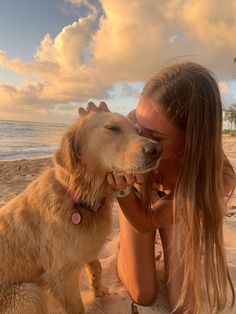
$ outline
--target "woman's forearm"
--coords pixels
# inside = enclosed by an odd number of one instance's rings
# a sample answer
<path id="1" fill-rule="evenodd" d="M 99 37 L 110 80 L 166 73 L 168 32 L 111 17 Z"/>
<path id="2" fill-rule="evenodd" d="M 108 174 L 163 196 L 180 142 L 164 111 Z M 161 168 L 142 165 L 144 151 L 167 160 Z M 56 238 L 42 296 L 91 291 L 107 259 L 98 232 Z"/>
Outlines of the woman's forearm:
<path id="1" fill-rule="evenodd" d="M 150 216 L 144 208 L 143 208 L 139 199 L 132 189 L 131 191 L 126 197 L 118 198 L 117 199 L 118 202 L 123 213 L 133 228 L 139 233 L 144 233 L 155 230 L 157 227 L 153 224 Z"/>
<path id="2" fill-rule="evenodd" d="M 154 203 L 151 207 L 151 212 L 148 212 L 148 210 L 143 208 L 141 203 L 139 199 L 131 189 L 131 192 L 125 197 L 117 199 L 121 209 L 123 213 L 126 217 L 129 222 L 135 230 L 139 233 L 144 233 L 152 231 L 158 228 L 162 228 L 168 225 L 173 224 L 173 219 L 172 200 L 167 197 L 161 199 Z"/>
<path id="3" fill-rule="evenodd" d="M 153 204 L 151 208 L 152 208 L 153 216 L 154 223 L 158 226 L 158 229 L 163 228 L 174 223 L 175 223 L 173 215 L 173 202 L 168 196 L 162 198 Z"/>

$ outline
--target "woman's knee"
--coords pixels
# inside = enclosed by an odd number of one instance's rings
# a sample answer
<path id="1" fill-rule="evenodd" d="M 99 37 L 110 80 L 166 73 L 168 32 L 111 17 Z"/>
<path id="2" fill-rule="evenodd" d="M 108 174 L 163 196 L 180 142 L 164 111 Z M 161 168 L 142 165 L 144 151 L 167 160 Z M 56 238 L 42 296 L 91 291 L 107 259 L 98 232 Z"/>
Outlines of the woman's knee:
<path id="1" fill-rule="evenodd" d="M 118 275 L 120 279 L 128 291 L 131 297 L 137 304 L 144 305 L 148 305 L 152 304 L 156 297 L 157 293 L 157 286 L 155 268 L 153 271 L 149 270 L 150 272 L 140 273 L 140 269 L 138 272 L 124 270 L 122 256 L 120 251 L 118 255 L 117 265 L 117 269 Z"/>
<path id="2" fill-rule="evenodd" d="M 153 285 L 153 287 L 149 287 L 144 289 L 142 288 L 136 288 L 130 291 L 129 292 L 131 297 L 135 303 L 145 306 L 148 306 L 152 304 L 156 298 L 157 294 L 157 290 L 156 285 Z"/>

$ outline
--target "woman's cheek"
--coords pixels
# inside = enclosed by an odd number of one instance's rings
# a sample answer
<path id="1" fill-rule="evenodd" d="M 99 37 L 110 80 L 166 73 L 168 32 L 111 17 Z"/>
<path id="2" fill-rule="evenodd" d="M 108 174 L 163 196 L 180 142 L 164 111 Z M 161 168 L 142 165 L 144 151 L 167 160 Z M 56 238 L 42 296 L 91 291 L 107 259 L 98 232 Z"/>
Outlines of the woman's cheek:
<path id="1" fill-rule="evenodd" d="M 166 141 L 162 141 L 162 143 L 160 143 L 162 147 L 163 151 L 162 152 L 161 158 L 162 160 L 169 159 L 173 159 L 175 157 L 176 153 L 176 147 L 171 144 L 173 143 Z"/>

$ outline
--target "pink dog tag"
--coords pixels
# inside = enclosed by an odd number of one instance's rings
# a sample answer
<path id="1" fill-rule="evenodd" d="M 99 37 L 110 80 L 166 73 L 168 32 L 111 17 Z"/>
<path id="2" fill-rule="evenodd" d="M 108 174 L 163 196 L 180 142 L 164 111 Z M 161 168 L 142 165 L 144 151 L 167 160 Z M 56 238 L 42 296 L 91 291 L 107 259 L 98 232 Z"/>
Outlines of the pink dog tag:
<path id="1" fill-rule="evenodd" d="M 73 213 L 71 217 L 72 223 L 78 225 L 76 224 L 80 224 L 82 218 L 80 213 L 78 212 L 74 212 L 76 213 Z"/>

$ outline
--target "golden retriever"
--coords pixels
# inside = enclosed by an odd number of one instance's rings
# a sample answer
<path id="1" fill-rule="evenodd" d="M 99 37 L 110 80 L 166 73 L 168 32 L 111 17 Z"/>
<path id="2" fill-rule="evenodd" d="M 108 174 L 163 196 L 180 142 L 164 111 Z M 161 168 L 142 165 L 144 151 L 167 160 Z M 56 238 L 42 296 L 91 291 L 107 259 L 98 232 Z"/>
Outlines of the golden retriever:
<path id="1" fill-rule="evenodd" d="M 104 292 L 101 282 L 101 267 L 97 257 L 111 229 L 112 223 L 112 213 L 111 208 L 114 197 L 114 192 L 106 182 L 106 174 L 113 171 L 140 173 L 155 168 L 160 155 L 160 146 L 155 142 L 139 135 L 134 124 L 120 114 L 105 113 L 90 113 L 77 120 L 68 130 L 62 139 L 61 144 L 54 157 L 54 167 L 45 171 L 39 178 L 34 181 L 21 193 L 0 209 L 0 313 L 22 314 L 47 313 L 47 298 L 44 291 L 48 289 L 60 304 L 66 313 L 73 314 L 85 313 L 79 290 L 79 276 L 82 268 L 86 263 L 91 274 L 91 282 L 95 296 L 102 296 Z"/>

